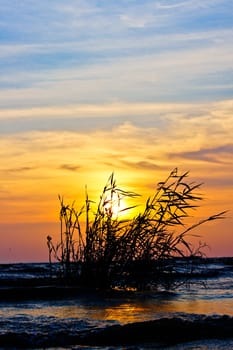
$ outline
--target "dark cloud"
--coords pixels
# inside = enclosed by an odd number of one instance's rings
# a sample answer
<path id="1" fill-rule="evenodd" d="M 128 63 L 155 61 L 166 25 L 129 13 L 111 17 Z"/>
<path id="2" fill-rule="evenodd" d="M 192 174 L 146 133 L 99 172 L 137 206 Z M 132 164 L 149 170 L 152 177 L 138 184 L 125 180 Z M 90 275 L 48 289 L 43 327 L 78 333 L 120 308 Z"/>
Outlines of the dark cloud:
<path id="1" fill-rule="evenodd" d="M 60 166 L 60 169 L 66 170 L 74 172 L 80 169 L 80 166 L 78 165 L 66 164 L 64 164 Z"/>
<path id="2" fill-rule="evenodd" d="M 206 186 L 211 187 L 218 187 L 222 188 L 227 187 L 233 187 L 233 178 L 227 176 L 223 178 L 212 178 L 207 176 L 205 176 L 204 184 L 205 188 Z M 203 176 L 204 178 L 204 175 Z M 203 178 L 202 179 L 203 181 Z M 200 181 L 201 183 L 201 180 Z"/>
<path id="3" fill-rule="evenodd" d="M 7 172 L 14 173 L 25 172 L 30 171 L 36 169 L 35 167 L 30 167 L 24 166 L 26 167 L 19 167 L 6 169 Z"/>
<path id="4" fill-rule="evenodd" d="M 221 155 L 232 155 L 233 153 L 233 144 L 226 144 L 228 145 L 217 146 L 219 147 L 208 148 L 204 148 L 197 151 L 192 151 L 176 153 L 172 154 L 171 152 L 168 157 L 179 157 L 189 159 L 201 160 L 211 162 L 220 163 L 224 161 L 221 159 Z"/>
<path id="5" fill-rule="evenodd" d="M 122 163 L 125 165 L 129 166 L 132 170 L 135 168 L 146 169 L 151 170 L 155 170 L 160 169 L 160 167 L 154 163 L 147 161 L 132 162 L 128 161 L 123 161 Z"/>

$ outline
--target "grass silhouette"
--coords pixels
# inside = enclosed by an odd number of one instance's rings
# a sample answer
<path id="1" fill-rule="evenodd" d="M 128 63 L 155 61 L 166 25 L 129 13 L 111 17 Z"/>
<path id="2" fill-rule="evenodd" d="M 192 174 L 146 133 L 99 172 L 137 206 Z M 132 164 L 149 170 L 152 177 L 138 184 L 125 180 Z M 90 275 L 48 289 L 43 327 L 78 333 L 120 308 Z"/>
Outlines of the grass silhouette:
<path id="1" fill-rule="evenodd" d="M 116 214 L 116 205 L 119 213 L 133 209 L 135 205 L 121 209 L 120 203 L 126 198 L 136 198 L 138 194 L 120 189 L 117 184 L 113 172 L 109 178 L 102 192 L 96 211 L 92 215 L 92 207 L 93 203 L 89 198 L 86 190 L 86 202 L 78 212 L 75 208 L 75 202 L 70 205 L 65 204 L 63 198 L 59 196 L 60 206 L 60 242 L 54 246 L 51 236 L 46 237 L 49 251 L 49 260 L 52 264 L 52 256 L 60 262 L 62 277 L 67 280 L 72 280 L 82 286 L 98 288 L 114 288 L 112 287 L 143 289 L 155 287 L 160 283 L 166 283 L 172 281 L 174 262 L 176 258 L 199 257 L 203 256 L 203 248 L 205 244 L 200 243 L 196 248 L 189 242 L 190 232 L 206 222 L 224 218 L 225 211 L 206 218 L 190 226 L 186 227 L 184 222 L 186 218 L 190 217 L 190 210 L 196 208 L 203 197 L 197 192 L 201 185 L 188 181 L 189 172 L 179 174 L 176 167 L 164 181 L 158 183 L 155 193 L 147 199 L 143 211 L 130 219 L 126 219 L 122 216 Z M 85 225 L 81 224 L 85 220 Z"/>

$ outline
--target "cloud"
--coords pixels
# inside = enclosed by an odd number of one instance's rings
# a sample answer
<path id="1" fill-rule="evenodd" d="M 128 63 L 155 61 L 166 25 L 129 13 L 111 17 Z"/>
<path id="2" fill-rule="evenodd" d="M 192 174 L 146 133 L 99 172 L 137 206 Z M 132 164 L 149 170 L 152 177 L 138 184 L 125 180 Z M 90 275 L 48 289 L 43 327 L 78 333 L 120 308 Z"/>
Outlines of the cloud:
<path id="1" fill-rule="evenodd" d="M 139 103 L 141 102 L 131 103 L 117 102 L 115 103 L 93 104 L 81 104 L 60 106 L 42 107 L 6 109 L 0 110 L 0 120 L 10 119 L 14 120 L 24 118 L 28 121 L 28 118 L 36 118 L 45 119 L 54 117 L 54 119 L 71 117 L 84 119 L 89 118 L 112 118 L 124 116 L 125 117 L 135 115 L 133 116 L 144 115 L 153 115 L 156 113 L 171 113 L 171 114 L 184 111 L 191 109 L 192 111 L 200 109 L 200 105 L 185 103 Z"/>
<path id="2" fill-rule="evenodd" d="M 224 7 L 224 2 L 220 0 L 204 0 L 206 1 L 198 0 L 192 0 L 178 1 L 174 2 L 170 0 L 166 0 L 164 1 L 159 1 L 156 5 L 159 9 L 170 10 L 171 10 L 175 9 L 179 11 L 179 9 L 185 12 L 189 12 L 191 10 L 193 11 L 202 9 L 206 10 L 210 10 L 219 5 Z"/>
<path id="3" fill-rule="evenodd" d="M 120 15 L 120 19 L 124 25 L 125 24 L 127 27 L 132 28 L 143 28 L 148 24 L 148 19 L 140 17 L 130 16 L 125 14 L 121 14 L 123 15 Z M 150 23 L 151 21 L 151 20 L 149 21 Z"/>
<path id="4" fill-rule="evenodd" d="M 19 6 L 14 4 L 3 6 L 1 15 L 3 26 L 6 32 L 0 48 L 1 66 L 0 107 L 45 106 L 61 103 L 65 104 L 109 102 L 114 101 L 154 101 L 215 99 L 232 95 L 230 73 L 232 69 L 233 54 L 232 49 L 232 25 L 223 23 L 211 24 L 231 13 L 229 1 L 185 1 L 176 2 L 177 10 L 164 11 L 164 7 L 174 7 L 174 2 L 170 1 L 122 2 L 104 2 L 100 4 L 96 2 L 70 1 L 68 5 L 61 2 L 47 4 L 44 0 L 32 7 L 28 2 L 24 2 Z M 203 16 L 203 7 L 212 11 L 210 16 L 207 12 Z M 199 21 L 200 14 L 204 17 Z"/>
<path id="5" fill-rule="evenodd" d="M 66 164 L 62 164 L 60 167 L 60 169 L 66 170 L 70 171 L 75 172 L 81 168 L 79 165 Z"/>
<path id="6" fill-rule="evenodd" d="M 18 173 L 16 174 L 23 172 L 27 172 L 33 170 L 37 169 L 36 168 L 36 167 L 23 166 L 23 167 L 12 168 L 6 169 L 6 172 L 13 173 Z"/>
<path id="7" fill-rule="evenodd" d="M 41 152 L 49 155 L 53 161 L 50 165 L 63 164 L 64 168 L 71 166 L 70 170 L 75 170 L 74 156 L 79 158 L 79 164 L 90 164 L 95 158 L 95 164 L 103 162 L 113 164 L 116 160 L 117 164 L 131 164 L 146 169 L 162 166 L 155 159 L 171 162 L 171 149 L 173 156 L 178 156 L 182 159 L 201 159 L 208 160 L 207 158 L 222 160 L 217 155 L 222 155 L 226 161 L 232 150 L 232 134 L 233 130 L 232 115 L 232 101 L 206 104 L 144 104 L 102 105 L 90 108 L 86 106 L 81 106 L 80 118 L 87 128 L 75 128 L 76 118 L 79 118 L 79 112 L 74 119 L 73 131 L 70 124 L 69 130 L 66 129 L 64 119 L 64 129 L 57 130 L 51 126 L 50 130 L 29 132 L 14 134 L 13 132 L 6 137 L 2 136 L 1 141 L 1 156 L 11 158 L 19 161 L 32 152 L 40 164 L 43 157 Z M 48 110 L 35 111 L 46 119 Z M 93 129 L 90 125 L 96 119 L 98 122 Z M 109 121 L 108 127 L 104 127 L 105 121 Z M 55 112 L 49 117 L 54 117 L 56 123 Z M 64 156 L 64 162 L 60 162 Z"/>
<path id="8" fill-rule="evenodd" d="M 209 191 L 207 195 L 225 206 L 222 190 L 231 194 L 232 172 L 232 157 L 233 147 L 232 140 L 233 126 L 232 101 L 222 101 L 218 103 L 188 104 L 148 104 L 132 104 L 120 106 L 107 105 L 99 106 L 96 116 L 98 123 L 108 119 L 112 120 L 119 118 L 118 123 L 104 129 L 101 124 L 93 128 L 66 130 L 29 131 L 1 135 L 0 142 L 1 176 L 4 187 L 0 193 L 1 199 L 5 201 L 2 216 L 5 221 L 10 221 L 14 209 L 14 220 L 43 221 L 52 217 L 57 220 L 56 213 L 52 214 L 57 204 L 57 193 L 63 194 L 66 198 L 73 200 L 77 193 L 85 194 L 85 185 L 88 185 L 88 190 L 92 199 L 96 200 L 110 173 L 114 171 L 122 186 L 145 196 L 154 189 L 155 184 L 165 178 L 173 168 L 178 167 L 181 172 L 189 170 L 193 179 L 205 183 L 205 187 Z M 126 119 L 118 117 L 125 109 L 131 117 Z M 87 114 L 87 118 L 80 118 L 88 125 L 92 120 Z M 103 112 L 105 113 L 102 121 L 98 116 Z M 230 198 L 227 207 L 233 204 Z"/>
<path id="9" fill-rule="evenodd" d="M 37 106 L 49 106 L 53 108 L 52 104 L 64 105 L 110 103 L 118 101 L 134 102 L 139 101 L 143 102 L 170 101 L 215 100 L 217 95 L 219 99 L 227 94 L 230 99 L 231 89 L 229 78 L 232 69 L 233 53 L 232 45 L 228 42 L 212 46 L 178 50 L 169 50 L 165 52 L 153 52 L 149 54 L 136 54 L 133 58 L 129 55 L 114 58 L 114 55 L 105 59 L 97 60 L 90 64 L 80 65 L 76 64 L 69 67 L 58 67 L 54 68 L 48 67 L 36 72 L 25 67 L 25 70 L 17 72 L 13 70 L 2 72 L 1 77 L 0 109 L 27 107 L 33 109 Z M 219 80 L 226 89 L 219 89 Z"/>
<path id="10" fill-rule="evenodd" d="M 182 152 L 174 154 L 174 153 L 170 154 L 171 157 L 185 158 L 190 159 L 195 159 L 200 161 L 222 163 L 230 163 L 230 165 L 232 161 L 233 149 L 233 144 L 224 144 L 226 145 L 221 145 L 216 147 L 210 148 L 204 148 L 197 151 Z"/>
<path id="11" fill-rule="evenodd" d="M 56 42 L 52 41 L 25 43 L 2 43 L 0 46 L 0 57 L 3 59 L 8 59 L 12 58 L 16 61 L 17 57 L 23 56 L 27 57 L 31 55 L 34 59 L 38 59 L 42 55 L 57 55 L 57 58 L 64 53 L 73 55 L 96 54 L 102 54 L 103 59 L 106 56 L 110 58 L 118 57 L 122 54 L 129 56 L 143 54 L 138 50 L 150 50 L 150 52 L 160 52 L 165 49 L 169 48 L 174 50 L 184 44 L 188 47 L 193 44 L 202 46 L 207 44 L 226 43 L 231 41 L 233 31 L 232 28 L 223 28 L 219 29 L 190 31 L 185 32 L 159 33 L 149 32 L 142 40 L 138 40 L 137 36 L 129 37 L 131 36 L 118 37 L 113 40 L 107 37 L 88 38 L 76 40 L 71 39 Z M 65 58 L 61 57 L 61 61 Z"/>
<path id="12" fill-rule="evenodd" d="M 171 1 L 165 2 L 163 2 L 163 3 L 159 1 L 157 4 L 157 7 L 160 9 L 167 9 L 165 10 L 171 9 L 178 8 L 182 7 L 183 9 L 188 4 L 192 4 L 192 0 L 191 2 L 185 1 L 173 3 L 169 2 Z"/>
<path id="13" fill-rule="evenodd" d="M 216 187 L 226 190 L 224 189 L 229 189 L 229 193 L 230 191 L 230 189 L 233 188 L 233 178 L 229 176 L 226 176 L 221 178 L 219 177 L 208 177 L 208 179 L 206 179 L 205 185 L 209 187 L 210 188 L 216 188 Z M 225 203 L 226 201 L 225 207 L 227 208 L 232 207 L 232 200 L 229 198 L 225 198 Z M 203 178 L 202 180 L 199 181 L 203 181 Z"/>
<path id="14" fill-rule="evenodd" d="M 69 158 L 76 154 L 78 149 L 83 151 L 77 157 L 84 155 L 88 159 L 89 155 L 93 156 L 99 149 L 103 150 L 104 154 L 108 153 L 116 154 L 115 150 L 126 152 L 132 150 L 141 158 L 133 160 L 135 163 L 148 160 L 147 156 L 152 157 L 155 164 L 153 156 L 157 153 L 159 158 L 165 157 L 171 152 L 183 159 L 188 159 L 188 153 L 194 160 L 195 154 L 191 152 L 198 152 L 202 149 L 210 150 L 220 146 L 232 143 L 233 123 L 233 100 L 210 103 L 202 103 L 184 104 L 174 103 L 166 104 L 126 103 L 67 106 L 67 108 L 43 108 L 28 110 L 11 110 L 7 113 L 0 113 L 1 136 L 0 143 L 0 157 L 20 159 L 21 155 L 25 158 L 32 151 L 38 155 L 38 165 L 41 161 L 40 152 L 48 150 L 61 153 L 70 154 Z M 204 156 L 214 159 L 214 155 L 206 152 Z M 73 160 L 69 162 L 65 158 L 62 164 L 74 164 Z M 60 155 L 53 155 L 55 160 Z M 224 161 L 228 161 L 225 154 Z M 82 158 L 79 163 L 86 160 Z"/>
<path id="15" fill-rule="evenodd" d="M 121 163 L 127 166 L 127 168 L 131 168 L 133 169 L 138 168 L 144 170 L 156 170 L 160 169 L 160 166 L 152 162 L 148 161 L 142 161 L 144 160 L 137 162 L 130 161 L 124 161 Z"/>
<path id="16" fill-rule="evenodd" d="M 1 65 L 0 69 L 1 81 L 0 108 L 9 109 L 15 106 L 20 109 L 25 107 L 32 108 L 36 106 L 50 107 L 63 105 L 110 103 L 115 101 L 126 102 L 139 101 L 144 102 L 165 101 L 212 100 L 230 97 L 232 86 L 230 76 L 233 58 L 231 25 L 206 26 L 208 16 L 201 22 L 193 19 L 193 13 L 189 12 L 192 6 L 205 6 L 215 11 L 213 20 L 228 12 L 229 2 L 221 2 L 221 12 L 218 12 L 220 2 L 214 1 L 201 5 L 200 1 L 175 2 L 181 6 L 177 10 L 165 11 L 161 9 L 153 1 L 139 2 L 104 2 L 100 4 L 95 2 L 71 1 L 67 4 L 59 2 L 47 4 L 44 0 L 32 7 L 25 1 L 20 6 L 6 5 L 1 10 L 3 27 L 6 31 L 6 39 L 2 43 L 0 49 Z M 164 0 L 160 5 L 171 6 L 174 2 Z M 186 8 L 186 13 L 180 17 L 181 8 Z M 200 10 L 194 9 L 196 19 L 200 14 Z M 191 17 L 190 27 L 186 24 Z"/>

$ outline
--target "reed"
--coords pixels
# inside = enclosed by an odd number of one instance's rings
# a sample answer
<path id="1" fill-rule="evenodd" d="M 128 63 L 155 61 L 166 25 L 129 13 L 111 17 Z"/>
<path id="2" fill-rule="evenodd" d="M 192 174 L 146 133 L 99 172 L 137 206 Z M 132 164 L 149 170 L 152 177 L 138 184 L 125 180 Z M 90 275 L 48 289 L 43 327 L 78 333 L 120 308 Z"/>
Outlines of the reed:
<path id="1" fill-rule="evenodd" d="M 190 211 L 197 207 L 202 198 L 198 191 L 201 185 L 188 181 L 189 172 L 179 174 L 175 168 L 163 182 L 158 183 L 155 193 L 147 199 L 143 211 L 130 219 L 124 219 L 119 215 L 113 214 L 117 205 L 119 212 L 131 210 L 135 205 L 120 210 L 121 201 L 126 198 L 136 198 L 138 194 L 120 189 L 117 184 L 113 172 L 109 178 L 102 192 L 96 211 L 91 216 L 93 203 L 89 198 L 87 192 L 85 204 L 78 212 L 73 205 L 65 205 L 63 198 L 59 196 L 60 206 L 60 242 L 54 247 L 51 236 L 46 237 L 49 250 L 49 261 L 52 262 L 52 255 L 60 262 L 63 278 L 74 278 L 77 283 L 84 286 L 105 288 L 114 287 L 143 289 L 157 285 L 162 282 L 166 284 L 174 272 L 174 261 L 178 258 L 203 256 L 203 250 L 205 244 L 200 243 L 197 247 L 193 247 L 189 240 L 190 232 L 206 222 L 224 218 L 226 212 L 215 214 L 187 227 L 184 220 L 190 216 Z M 85 215 L 85 225 L 81 225 L 81 215 Z"/>

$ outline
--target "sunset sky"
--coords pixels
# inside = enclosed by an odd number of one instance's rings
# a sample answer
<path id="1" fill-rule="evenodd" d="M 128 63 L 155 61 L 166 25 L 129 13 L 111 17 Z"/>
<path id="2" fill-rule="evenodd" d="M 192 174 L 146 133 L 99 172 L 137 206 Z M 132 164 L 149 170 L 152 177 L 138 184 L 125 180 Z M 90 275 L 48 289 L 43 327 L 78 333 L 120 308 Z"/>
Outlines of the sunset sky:
<path id="1" fill-rule="evenodd" d="M 0 4 L 0 199 L 1 206 L 0 221 L 0 262 L 48 261 L 46 237 L 49 233 L 57 241 L 59 232 L 59 208 L 58 193 L 69 203 L 76 199 L 77 207 L 82 207 L 86 184 L 91 200 L 96 201 L 110 174 L 114 172 L 120 187 L 139 193 L 144 198 L 152 194 L 158 182 L 164 179 L 174 167 L 178 167 L 181 172 L 190 170 L 190 181 L 203 182 L 202 191 L 204 198 L 200 208 L 192 213 L 197 221 L 206 216 L 228 209 L 228 219 L 204 225 L 198 232 L 211 248 L 205 252 L 210 256 L 233 256 L 233 63 L 233 0 L 71 0 L 67 1 L 59 0 L 2 0 Z M 136 199 L 140 209 L 142 199 Z"/>

